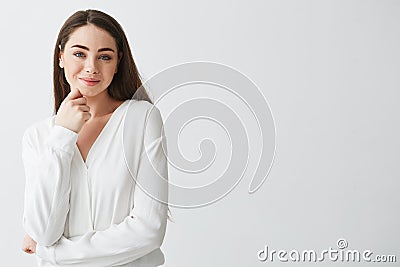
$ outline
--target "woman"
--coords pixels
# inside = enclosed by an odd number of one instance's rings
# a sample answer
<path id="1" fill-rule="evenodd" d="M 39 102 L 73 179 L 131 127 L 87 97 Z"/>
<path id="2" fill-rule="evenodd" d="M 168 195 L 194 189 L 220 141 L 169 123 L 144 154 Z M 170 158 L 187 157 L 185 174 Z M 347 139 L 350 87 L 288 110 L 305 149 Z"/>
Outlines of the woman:
<path id="1" fill-rule="evenodd" d="M 24 240 L 23 250 L 28 253 L 36 253 L 38 266 L 157 266 L 164 263 L 164 256 L 160 249 L 165 234 L 168 209 L 167 159 L 164 152 L 165 140 L 163 133 L 163 124 L 160 113 L 151 102 L 145 91 L 140 90 L 142 84 L 125 35 L 119 23 L 105 13 L 93 10 L 75 12 L 63 25 L 58 36 L 54 56 L 54 77 L 55 115 L 28 128 L 23 135 L 23 158 L 26 180 L 23 225 L 27 235 Z"/>

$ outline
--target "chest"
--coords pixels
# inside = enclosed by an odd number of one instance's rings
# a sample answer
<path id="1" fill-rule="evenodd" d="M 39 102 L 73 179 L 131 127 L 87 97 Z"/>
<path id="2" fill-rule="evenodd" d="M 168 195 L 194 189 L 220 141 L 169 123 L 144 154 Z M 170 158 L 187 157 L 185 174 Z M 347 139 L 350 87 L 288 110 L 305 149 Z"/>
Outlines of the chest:
<path id="1" fill-rule="evenodd" d="M 111 114 L 107 115 L 100 118 L 94 119 L 88 122 L 84 125 L 79 133 L 77 141 L 77 145 L 80 152 L 83 160 L 86 161 L 87 156 L 91 148 L 101 133 L 110 118 Z"/>

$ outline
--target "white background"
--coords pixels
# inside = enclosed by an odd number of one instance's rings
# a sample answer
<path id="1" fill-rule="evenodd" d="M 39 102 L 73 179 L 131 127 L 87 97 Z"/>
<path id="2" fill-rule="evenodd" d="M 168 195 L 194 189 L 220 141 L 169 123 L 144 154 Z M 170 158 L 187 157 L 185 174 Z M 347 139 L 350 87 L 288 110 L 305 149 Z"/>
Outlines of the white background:
<path id="1" fill-rule="evenodd" d="M 399 170 L 400 162 L 400 107 L 398 103 L 400 96 L 400 1 L 260 1 L 196 1 L 54 1 L 10 1 L 3 9 L 0 18 L 1 40 L 1 112 L 2 116 L 1 143 L 1 196 L 0 261 L 2 266 L 35 266 L 34 258 L 21 252 L 24 175 L 20 154 L 22 133 L 30 124 L 52 114 L 52 52 L 59 29 L 66 18 L 78 9 L 96 8 L 111 14 L 121 23 L 129 39 L 135 60 L 142 75 L 145 79 L 172 65 L 197 60 L 217 62 L 233 67 L 246 75 L 256 83 L 267 99 L 274 115 L 277 133 L 277 146 L 275 162 L 265 183 L 255 194 L 249 195 L 246 190 L 251 177 L 247 176 L 229 195 L 217 203 L 198 209 L 171 209 L 175 223 L 170 223 L 162 249 L 167 257 L 164 266 L 265 266 L 271 263 L 257 261 L 257 252 L 266 245 L 275 250 L 321 250 L 336 247 L 336 241 L 343 237 L 349 242 L 349 249 L 371 250 L 376 254 L 396 254 L 400 262 Z M 294 263 L 293 266 L 306 266 L 306 263 Z M 353 266 L 353 264 L 336 263 L 340 265 Z"/>

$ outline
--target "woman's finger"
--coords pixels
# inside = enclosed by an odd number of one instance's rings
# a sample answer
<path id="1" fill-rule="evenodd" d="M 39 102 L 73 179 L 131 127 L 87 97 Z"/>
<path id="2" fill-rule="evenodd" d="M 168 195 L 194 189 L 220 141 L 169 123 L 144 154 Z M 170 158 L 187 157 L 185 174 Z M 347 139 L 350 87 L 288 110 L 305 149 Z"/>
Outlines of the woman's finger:
<path id="1" fill-rule="evenodd" d="M 86 105 L 87 103 L 87 102 L 86 98 L 82 97 L 78 98 L 72 100 L 68 100 L 71 101 L 72 104 L 77 105 Z"/>
<path id="2" fill-rule="evenodd" d="M 82 111 L 83 112 L 89 112 L 90 111 L 90 107 L 86 105 L 79 105 L 78 110 Z"/>
<path id="3" fill-rule="evenodd" d="M 82 97 L 82 95 L 79 90 L 80 89 L 74 88 L 72 88 L 70 92 L 66 97 L 65 99 L 70 100 Z"/>

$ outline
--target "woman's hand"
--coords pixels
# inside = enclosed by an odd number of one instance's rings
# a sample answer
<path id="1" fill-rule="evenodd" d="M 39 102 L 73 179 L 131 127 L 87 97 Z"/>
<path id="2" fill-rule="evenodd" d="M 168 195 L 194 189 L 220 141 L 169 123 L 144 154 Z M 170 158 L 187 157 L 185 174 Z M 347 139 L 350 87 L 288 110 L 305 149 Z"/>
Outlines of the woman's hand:
<path id="1" fill-rule="evenodd" d="M 90 108 L 86 104 L 86 100 L 81 94 L 78 89 L 75 89 L 70 92 L 61 104 L 56 116 L 55 120 L 55 124 L 62 126 L 75 132 L 79 133 L 85 122 L 89 120 L 91 116 L 90 112 L 89 114 Z"/>
<path id="2" fill-rule="evenodd" d="M 36 241 L 32 239 L 29 235 L 26 235 L 24 238 L 22 248 L 23 251 L 29 254 L 31 254 L 36 253 Z"/>

